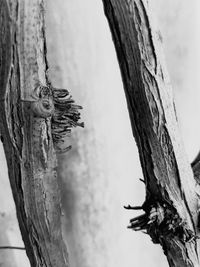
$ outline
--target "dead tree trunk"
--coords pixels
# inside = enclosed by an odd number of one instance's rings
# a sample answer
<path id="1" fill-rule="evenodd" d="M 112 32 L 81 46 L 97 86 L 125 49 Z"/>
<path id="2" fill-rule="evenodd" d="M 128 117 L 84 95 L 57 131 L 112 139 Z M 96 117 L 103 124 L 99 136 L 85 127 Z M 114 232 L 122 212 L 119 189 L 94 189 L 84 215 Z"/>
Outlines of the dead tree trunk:
<path id="1" fill-rule="evenodd" d="M 1 138 L 5 150 L 9 172 L 9 177 L 16 206 L 18 219 L 27 254 L 32 266 L 64 267 L 68 265 L 68 257 L 61 230 L 61 219 L 60 194 L 57 179 L 57 161 L 54 147 L 59 150 L 65 150 L 63 143 L 65 136 L 70 132 L 70 128 L 76 125 L 79 115 L 77 109 L 67 91 L 63 89 L 54 89 L 49 82 L 47 75 L 48 66 L 46 59 L 46 52 L 44 18 L 44 7 L 43 0 L 0 0 L 0 7 L 0 112 L 1 116 L 0 121 Z"/>
<path id="2" fill-rule="evenodd" d="M 199 226 L 198 222 L 199 212 L 199 186 L 198 182 L 199 162 L 198 158 L 192 166 L 196 173 L 195 178 L 191 167 L 187 160 L 180 137 L 171 87 L 163 56 L 162 47 L 162 39 L 159 32 L 154 24 L 151 7 L 147 0 L 103 0 L 105 13 L 109 23 L 121 71 L 133 133 L 137 143 L 139 154 L 144 176 L 144 180 L 146 188 L 146 198 L 144 204 L 140 207 L 126 207 L 129 209 L 143 209 L 145 213 L 138 217 L 130 220 L 130 227 L 134 230 L 144 230 L 150 235 L 154 243 L 160 243 L 171 267 L 199 266 Z"/>

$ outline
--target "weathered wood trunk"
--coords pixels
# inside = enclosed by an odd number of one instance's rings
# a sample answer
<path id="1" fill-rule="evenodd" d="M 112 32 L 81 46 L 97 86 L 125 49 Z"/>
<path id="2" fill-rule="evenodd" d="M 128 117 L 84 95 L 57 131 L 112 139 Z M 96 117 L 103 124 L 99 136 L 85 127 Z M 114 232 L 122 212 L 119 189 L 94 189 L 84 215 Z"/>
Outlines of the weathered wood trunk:
<path id="1" fill-rule="evenodd" d="M 0 120 L 1 138 L 5 150 L 9 172 L 9 176 L 16 207 L 18 219 L 27 254 L 32 266 L 53 266 L 64 267 L 68 266 L 68 257 L 65 245 L 63 241 L 61 230 L 61 219 L 60 194 L 57 179 L 57 164 L 52 135 L 52 131 L 54 131 L 54 138 L 57 139 L 56 127 L 52 128 L 52 116 L 55 112 L 56 108 L 53 90 L 49 83 L 47 76 L 47 69 L 44 18 L 44 7 L 43 0 L 1 0 L 0 5 L 0 111 L 1 116 Z M 56 91 L 56 96 L 66 94 L 62 91 Z M 54 120 L 54 126 L 57 124 L 58 112 Z"/>
<path id="2" fill-rule="evenodd" d="M 180 137 L 169 78 L 166 69 L 162 49 L 162 39 L 158 30 L 155 26 L 152 16 L 152 11 L 148 1 L 135 0 L 131 1 L 109 0 L 103 0 L 104 7 L 111 31 L 117 54 L 123 81 L 133 133 L 137 143 L 146 186 L 146 198 L 144 203 L 141 208 L 146 212 L 144 214 L 131 220 L 130 228 L 137 230 L 145 230 L 151 237 L 153 242 L 161 244 L 167 257 L 170 266 L 199 266 L 199 260 L 198 237 L 199 233 L 198 224 L 198 193 L 199 187 L 196 183 L 191 167 L 187 160 Z M 195 165 L 198 169 L 197 162 Z"/>

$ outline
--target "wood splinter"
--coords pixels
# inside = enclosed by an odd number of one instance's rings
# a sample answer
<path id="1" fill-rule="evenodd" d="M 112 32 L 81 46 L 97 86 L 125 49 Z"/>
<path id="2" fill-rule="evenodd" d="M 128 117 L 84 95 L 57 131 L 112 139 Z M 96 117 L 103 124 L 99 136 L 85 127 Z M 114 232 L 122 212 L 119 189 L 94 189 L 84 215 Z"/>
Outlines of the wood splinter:
<path id="1" fill-rule="evenodd" d="M 144 208 L 141 206 L 135 206 L 127 205 L 129 206 L 124 206 L 125 209 L 130 210 L 141 210 Z"/>
<path id="2" fill-rule="evenodd" d="M 82 107 L 78 105 L 74 104 L 74 101 L 68 91 L 69 90 L 63 89 L 59 89 L 53 88 L 52 93 L 53 91 L 53 97 L 55 110 L 52 116 L 52 128 L 51 126 L 53 141 L 54 141 L 54 145 L 57 151 L 62 153 L 70 149 L 71 148 L 70 146 L 66 146 L 65 143 L 66 137 L 70 136 L 72 128 L 77 126 L 81 127 L 85 127 L 83 122 L 79 122 L 80 117 L 80 113 L 79 110 L 83 108 Z"/>

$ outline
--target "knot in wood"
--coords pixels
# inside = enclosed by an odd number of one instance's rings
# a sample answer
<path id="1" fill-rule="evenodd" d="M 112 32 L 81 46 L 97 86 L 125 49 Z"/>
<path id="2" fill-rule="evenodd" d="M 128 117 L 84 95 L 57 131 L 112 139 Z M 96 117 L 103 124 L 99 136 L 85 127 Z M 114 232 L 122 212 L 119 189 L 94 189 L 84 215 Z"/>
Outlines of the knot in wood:
<path id="1" fill-rule="evenodd" d="M 44 118 L 51 117 L 54 112 L 54 104 L 53 100 L 52 91 L 49 87 L 41 86 L 40 84 L 35 90 L 35 95 L 37 100 L 32 103 L 31 106 L 32 111 L 35 116 L 38 117 Z"/>

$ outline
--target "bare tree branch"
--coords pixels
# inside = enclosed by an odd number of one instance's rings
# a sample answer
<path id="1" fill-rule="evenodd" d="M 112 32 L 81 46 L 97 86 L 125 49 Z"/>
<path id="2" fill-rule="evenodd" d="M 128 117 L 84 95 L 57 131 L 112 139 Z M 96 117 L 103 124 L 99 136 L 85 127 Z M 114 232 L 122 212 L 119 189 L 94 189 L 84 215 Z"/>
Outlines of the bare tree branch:
<path id="1" fill-rule="evenodd" d="M 60 195 L 57 178 L 57 160 L 54 147 L 62 152 L 68 149 L 63 142 L 73 126 L 77 126 L 80 115 L 77 108 L 67 90 L 53 88 L 48 80 L 47 73 L 48 67 L 46 57 L 45 30 L 44 21 L 44 5 L 43 0 L 0 0 L 0 110 L 1 116 L 0 121 L 1 139 L 3 143 L 7 160 L 10 181 L 15 202 L 19 224 L 27 253 L 32 266 L 64 267 L 68 266 L 68 254 L 63 240 L 61 228 L 61 218 Z"/>
<path id="2" fill-rule="evenodd" d="M 167 257 L 170 266 L 199 266 L 199 258 L 197 249 L 198 221 L 198 199 L 196 183 L 191 168 L 184 151 L 179 132 L 171 86 L 164 60 L 162 49 L 162 39 L 159 31 L 155 25 L 150 4 L 145 0 L 103 0 L 105 12 L 111 31 L 121 71 L 133 133 L 136 140 L 145 181 L 146 187 L 146 200 L 142 206 L 145 212 L 145 214 L 131 220 L 129 227 L 135 230 L 146 230 L 148 234 L 152 237 L 153 242 L 161 244 Z"/>

